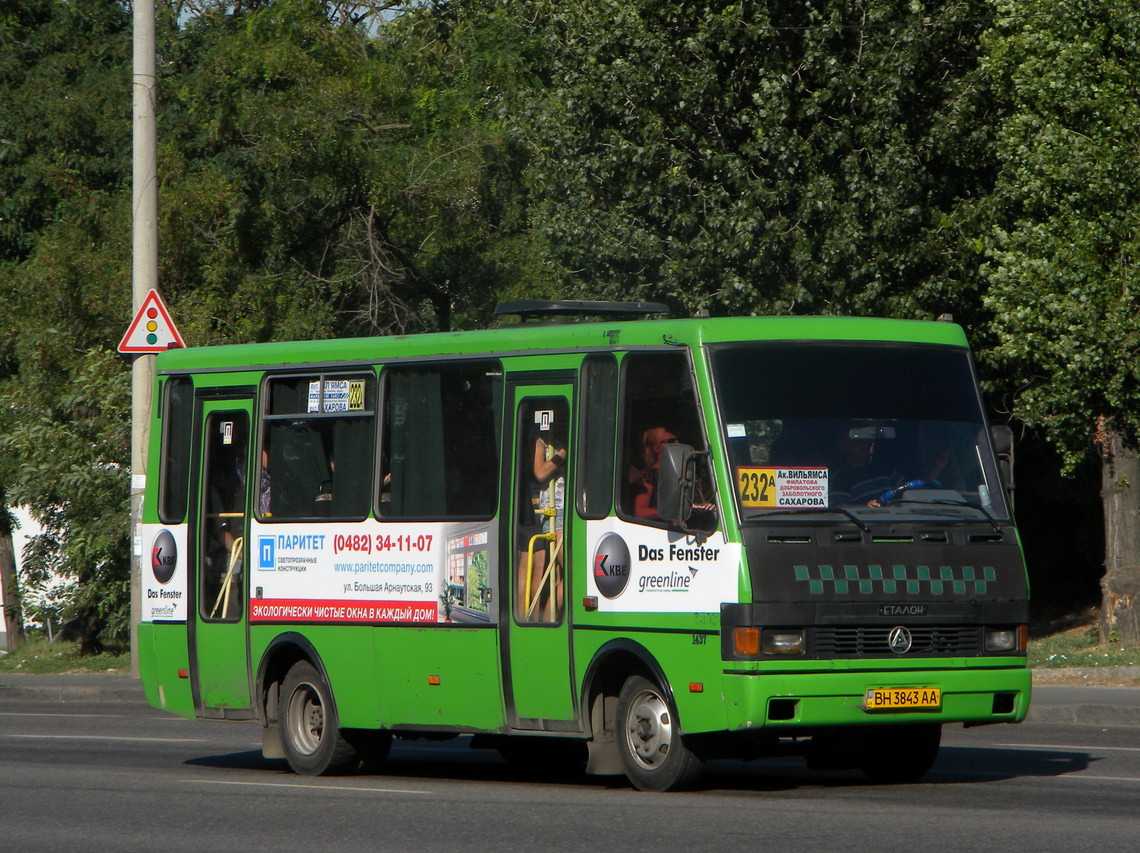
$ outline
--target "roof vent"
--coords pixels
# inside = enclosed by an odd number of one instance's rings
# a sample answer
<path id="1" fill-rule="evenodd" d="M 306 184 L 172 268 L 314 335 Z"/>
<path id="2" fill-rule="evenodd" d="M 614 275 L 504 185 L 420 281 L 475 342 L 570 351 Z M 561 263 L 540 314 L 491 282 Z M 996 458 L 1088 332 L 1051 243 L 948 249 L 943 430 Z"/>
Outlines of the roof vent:
<path id="1" fill-rule="evenodd" d="M 575 317 L 581 323 L 589 317 L 633 317 L 669 313 L 669 307 L 660 303 L 555 300 L 518 300 L 501 304 L 494 309 L 497 316 L 517 315 L 524 324 L 529 319 L 547 319 L 557 317 Z"/>

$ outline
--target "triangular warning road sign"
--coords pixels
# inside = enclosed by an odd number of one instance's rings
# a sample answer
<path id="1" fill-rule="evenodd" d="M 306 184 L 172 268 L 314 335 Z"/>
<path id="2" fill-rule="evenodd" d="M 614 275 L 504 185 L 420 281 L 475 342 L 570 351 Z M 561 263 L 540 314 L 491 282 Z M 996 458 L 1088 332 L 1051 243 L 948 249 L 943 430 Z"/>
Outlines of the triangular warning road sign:
<path id="1" fill-rule="evenodd" d="M 161 352 L 173 347 L 185 347 L 185 343 L 171 319 L 166 307 L 157 291 L 152 289 L 148 293 L 123 338 L 116 349 L 123 353 L 154 353 Z"/>

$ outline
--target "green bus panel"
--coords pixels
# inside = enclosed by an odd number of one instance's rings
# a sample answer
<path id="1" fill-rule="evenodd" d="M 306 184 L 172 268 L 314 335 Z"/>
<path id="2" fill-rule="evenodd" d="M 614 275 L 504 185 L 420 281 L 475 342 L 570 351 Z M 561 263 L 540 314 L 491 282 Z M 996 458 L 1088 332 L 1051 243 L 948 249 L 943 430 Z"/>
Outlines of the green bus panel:
<path id="1" fill-rule="evenodd" d="M 288 634 L 292 638 L 300 637 L 315 650 L 318 667 L 323 667 L 328 677 L 342 726 L 353 728 L 379 728 L 381 696 L 375 673 L 376 664 L 373 649 L 373 628 L 368 626 L 338 625 L 255 625 L 250 626 L 251 660 L 255 678 L 267 649 L 281 634 Z"/>
<path id="2" fill-rule="evenodd" d="M 138 627 L 138 655 L 141 678 L 148 703 L 153 707 L 190 719 L 195 719 L 195 711 L 188 672 L 189 667 L 185 624 L 141 623 Z"/>
<path id="3" fill-rule="evenodd" d="M 954 324 L 885 319 L 834 317 L 752 317 L 748 318 L 715 318 L 696 321 L 644 321 L 555 325 L 514 325 L 488 330 L 382 337 L 264 343 L 255 345 L 230 345 L 168 350 L 158 355 L 156 365 L 158 372 L 248 370 L 251 364 L 281 366 L 296 364 L 344 364 L 381 359 L 409 359 L 480 353 L 504 355 L 523 354 L 530 356 L 560 350 L 567 352 L 589 348 L 620 349 L 662 345 L 663 336 L 696 347 L 706 343 L 772 340 L 825 340 L 910 342 L 963 347 L 968 345 L 963 329 Z M 210 384 L 238 384 L 248 381 L 249 373 L 235 373 Z"/>
<path id="4" fill-rule="evenodd" d="M 375 676 L 381 696 L 382 725 L 386 728 L 402 726 L 434 727 L 454 727 L 469 731 L 500 731 L 506 726 L 502 695 L 498 635 L 495 629 L 391 627 L 375 629 Z"/>
<path id="5" fill-rule="evenodd" d="M 501 687 L 497 632 L 493 629 L 348 626 L 254 626 L 249 630 L 255 671 L 272 641 L 285 632 L 302 637 L 311 646 L 327 674 L 342 726 L 349 728 L 446 727 L 475 731 L 499 731 L 505 724 Z"/>
<path id="6" fill-rule="evenodd" d="M 570 694 L 567 652 L 567 636 L 563 626 L 557 625 L 550 627 L 516 627 L 511 634 L 512 651 L 511 658 L 511 683 L 516 711 L 519 717 L 555 720 L 572 720 L 575 716 L 575 705 Z"/>
<path id="7" fill-rule="evenodd" d="M 723 667 L 718 636 L 699 633 L 637 631 L 615 631 L 577 630 L 574 637 L 576 669 L 580 679 L 585 677 L 592 661 L 606 643 L 615 640 L 631 641 L 642 647 L 661 668 L 675 702 L 682 729 L 688 733 L 723 731 L 726 725 L 724 698 L 717 675 Z"/>
<path id="8" fill-rule="evenodd" d="M 204 627 L 200 625 L 196 635 L 196 648 L 200 697 L 205 708 L 247 709 L 251 707 L 250 681 L 247 662 L 244 653 L 246 625 L 240 623 L 211 623 Z"/>

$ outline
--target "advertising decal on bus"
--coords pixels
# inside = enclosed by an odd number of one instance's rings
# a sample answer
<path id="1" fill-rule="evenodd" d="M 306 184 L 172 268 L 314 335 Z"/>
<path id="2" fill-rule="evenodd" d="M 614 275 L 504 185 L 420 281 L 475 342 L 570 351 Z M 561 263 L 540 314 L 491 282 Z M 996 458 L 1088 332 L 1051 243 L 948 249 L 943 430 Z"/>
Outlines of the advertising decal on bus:
<path id="1" fill-rule="evenodd" d="M 491 524 L 380 524 L 376 522 L 268 525 L 252 522 L 251 538 L 254 548 L 250 621 L 413 622 L 492 622 L 495 535 Z"/>
<path id="2" fill-rule="evenodd" d="M 494 621 L 495 558 L 496 536 L 492 524 L 380 524 L 376 522 L 267 525 L 253 521 L 250 530 L 251 595 L 249 613 L 251 622 L 461 622 L 488 623 Z M 150 525 L 145 537 L 151 541 L 152 565 L 145 584 L 143 621 L 184 621 L 187 617 L 186 528 Z M 241 561 L 234 561 L 235 573 L 241 573 Z"/>
<path id="3" fill-rule="evenodd" d="M 611 519 L 587 523 L 587 532 L 591 561 L 587 594 L 598 596 L 598 611 L 607 612 L 719 612 L 723 603 L 735 603 L 738 598 L 738 571 L 741 553 L 739 544 L 726 543 L 720 531 L 702 540 L 668 530 Z"/>
<path id="4" fill-rule="evenodd" d="M 167 526 L 150 524 L 142 526 L 143 542 L 149 542 L 150 566 L 143 570 L 142 621 L 185 621 L 187 617 L 187 546 L 187 525 Z"/>

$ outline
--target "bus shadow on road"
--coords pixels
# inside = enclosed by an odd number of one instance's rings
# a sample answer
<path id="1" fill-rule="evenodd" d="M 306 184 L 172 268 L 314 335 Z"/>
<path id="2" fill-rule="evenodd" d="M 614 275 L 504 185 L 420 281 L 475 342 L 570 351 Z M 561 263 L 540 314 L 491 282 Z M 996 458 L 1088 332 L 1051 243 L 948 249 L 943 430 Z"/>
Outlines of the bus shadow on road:
<path id="1" fill-rule="evenodd" d="M 566 766 L 520 766 L 506 762 L 493 750 L 468 748 L 459 738 L 458 743 L 426 744 L 411 746 L 401 744 L 393 747 L 392 754 L 379 768 L 372 770 L 362 768 L 344 775 L 353 778 L 374 778 L 395 777 L 426 780 L 481 781 L 512 783 L 527 783 L 570 784 L 591 787 L 629 787 L 623 776 L 586 776 L 583 765 L 570 764 Z M 284 759 L 265 759 L 259 749 L 190 758 L 183 762 L 187 766 L 227 770 L 265 771 L 293 775 Z"/>
<path id="2" fill-rule="evenodd" d="M 622 776 L 587 776 L 581 767 L 520 767 L 507 763 L 492 751 L 441 746 L 399 747 L 378 771 L 360 770 L 348 775 L 358 778 L 398 777 L 411 779 L 566 785 L 594 788 L 629 788 L 628 782 Z M 1025 777 L 1053 777 L 1082 772 L 1101 759 L 1079 750 L 1004 747 L 967 747 L 943 746 L 932 770 L 914 784 L 949 785 L 992 782 Z M 836 788 L 859 787 L 874 785 L 856 770 L 833 771 L 810 770 L 800 758 L 773 758 L 751 761 L 711 760 L 697 785 L 697 791 L 727 790 L 732 791 L 779 792 L 807 788 Z M 215 769 L 258 771 L 292 775 L 285 760 L 264 758 L 258 749 L 187 759 L 185 765 Z"/>
<path id="3" fill-rule="evenodd" d="M 993 782 L 1022 777 L 1057 777 L 1086 770 L 1099 759 L 1079 750 L 1002 747 L 963 747 L 943 746 L 932 769 L 913 784 L 944 785 Z M 701 781 L 701 788 L 767 791 L 775 792 L 803 787 L 858 787 L 875 785 L 857 770 L 810 770 L 800 758 L 762 759 L 751 762 L 719 761 L 710 763 Z"/>
<path id="4" fill-rule="evenodd" d="M 1006 747 L 948 747 L 944 746 L 934 767 L 928 775 L 927 781 L 968 782 L 981 782 L 1020 777 L 1056 777 L 1087 770 L 1093 763 L 1103 759 L 1095 758 L 1085 751 L 1059 748 L 1053 749 Z"/>

